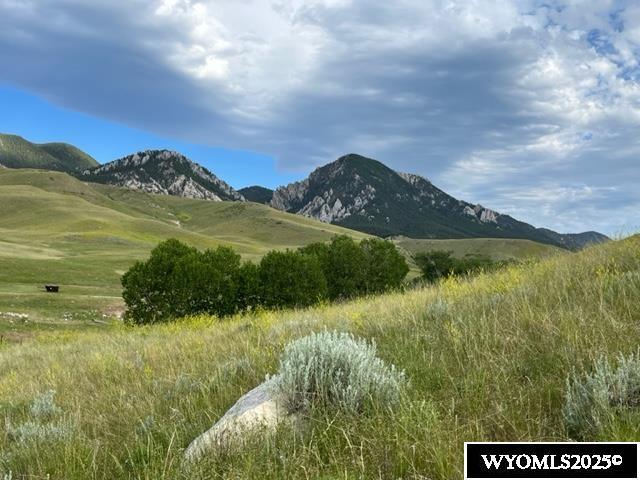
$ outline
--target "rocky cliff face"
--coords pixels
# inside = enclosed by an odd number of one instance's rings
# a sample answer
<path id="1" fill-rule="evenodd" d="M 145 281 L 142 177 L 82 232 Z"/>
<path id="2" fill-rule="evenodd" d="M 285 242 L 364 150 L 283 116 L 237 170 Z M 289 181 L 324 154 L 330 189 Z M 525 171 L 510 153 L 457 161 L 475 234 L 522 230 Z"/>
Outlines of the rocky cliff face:
<path id="1" fill-rule="evenodd" d="M 357 155 L 350 154 L 315 170 L 307 179 L 276 189 L 270 203 L 274 208 L 311 217 L 324 222 L 337 224 L 381 236 L 403 235 L 415 238 L 454 238 L 479 237 L 524 238 L 572 249 L 583 247 L 584 240 L 601 241 L 607 237 L 582 234 L 564 235 L 544 229 L 539 229 L 487 208 L 455 199 L 436 187 L 427 179 L 417 175 L 393 171 L 378 161 Z"/>
<path id="2" fill-rule="evenodd" d="M 215 201 L 228 200 L 244 201 L 244 197 L 230 186 L 208 170 L 176 152 L 165 150 L 149 150 L 134 154 L 92 169 L 84 170 L 80 177 L 87 181 L 109 184 L 152 193 Z"/>

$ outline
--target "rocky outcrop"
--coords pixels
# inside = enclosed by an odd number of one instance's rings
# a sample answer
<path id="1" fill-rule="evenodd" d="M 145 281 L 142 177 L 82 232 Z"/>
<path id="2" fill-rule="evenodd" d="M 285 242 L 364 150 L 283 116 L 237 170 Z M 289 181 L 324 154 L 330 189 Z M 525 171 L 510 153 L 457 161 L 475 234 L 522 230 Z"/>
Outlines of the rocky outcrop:
<path id="1" fill-rule="evenodd" d="M 288 211 L 296 204 L 303 200 L 309 189 L 309 179 L 303 180 L 305 181 L 295 182 L 283 187 L 278 187 L 274 193 L 270 203 L 271 206 L 279 210 Z"/>
<path id="2" fill-rule="evenodd" d="M 498 223 L 498 219 L 500 215 L 496 212 L 492 210 L 485 208 L 480 205 L 475 205 L 475 206 L 467 204 L 462 211 L 467 215 L 473 217 L 483 223 Z"/>
<path id="3" fill-rule="evenodd" d="M 244 201 L 244 197 L 225 182 L 217 177 L 207 169 L 176 152 L 165 150 L 149 150 L 144 152 L 139 152 L 101 166 L 83 171 L 81 178 L 87 181 L 110 184 L 151 193 L 214 201 L 229 200 Z"/>
<path id="4" fill-rule="evenodd" d="M 196 461 L 212 449 L 227 446 L 233 443 L 241 442 L 245 434 L 260 429 L 271 431 L 287 416 L 286 410 L 273 393 L 272 383 L 278 377 L 273 377 L 247 393 L 243 396 L 207 431 L 194 439 L 184 452 L 185 459 L 189 462 Z"/>
<path id="5" fill-rule="evenodd" d="M 394 171 L 378 161 L 355 154 L 349 154 L 312 172 L 307 179 L 276 189 L 270 203 L 274 208 L 307 216 L 324 222 L 336 224 L 380 236 L 404 235 L 415 238 L 467 238 L 480 237 L 523 238 L 576 250 L 585 242 L 603 241 L 606 237 L 596 234 L 566 235 L 535 227 L 485 207 L 456 199 L 438 188 L 422 176 Z"/>

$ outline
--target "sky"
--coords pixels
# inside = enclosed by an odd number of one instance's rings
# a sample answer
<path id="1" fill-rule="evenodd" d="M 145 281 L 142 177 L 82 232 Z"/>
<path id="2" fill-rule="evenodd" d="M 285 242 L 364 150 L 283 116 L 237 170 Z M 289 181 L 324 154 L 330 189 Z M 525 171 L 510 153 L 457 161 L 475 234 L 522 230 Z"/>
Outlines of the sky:
<path id="1" fill-rule="evenodd" d="M 636 0 L 393 0 L 127 0 L 0 0 L 0 131 L 19 134 L 33 141 L 68 141 L 105 162 L 145 148 L 168 148 L 181 151 L 236 187 L 258 184 L 272 187 L 305 177 L 311 170 L 351 151 L 375 158 L 395 169 L 422 175 L 452 195 L 564 233 L 595 229 L 613 235 L 640 230 L 640 3 Z"/>

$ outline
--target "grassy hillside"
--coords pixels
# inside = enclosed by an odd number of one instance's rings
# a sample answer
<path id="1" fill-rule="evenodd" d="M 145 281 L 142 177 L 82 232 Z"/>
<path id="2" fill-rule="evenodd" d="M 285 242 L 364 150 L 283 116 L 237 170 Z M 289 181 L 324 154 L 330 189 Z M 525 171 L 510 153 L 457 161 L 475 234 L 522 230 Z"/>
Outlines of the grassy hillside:
<path id="1" fill-rule="evenodd" d="M 71 145 L 62 143 L 35 144 L 15 135 L 0 134 L 0 165 L 11 168 L 34 168 L 72 172 L 97 166 L 98 162 L 86 153 Z"/>
<path id="2" fill-rule="evenodd" d="M 48 153 L 63 163 L 67 169 L 74 171 L 88 168 L 98 166 L 99 164 L 94 158 L 76 147 L 72 145 L 64 143 L 49 143 L 38 145 L 40 149 Z"/>
<path id="3" fill-rule="evenodd" d="M 528 240 L 516 239 L 485 238 L 440 240 L 432 239 L 413 239 L 406 237 L 396 237 L 393 241 L 399 247 L 412 254 L 437 250 L 452 251 L 454 257 L 463 257 L 469 254 L 483 255 L 488 256 L 497 261 L 504 260 L 524 260 L 547 257 L 560 254 L 568 254 L 566 250 L 557 247 Z"/>
<path id="4" fill-rule="evenodd" d="M 17 337 L 33 329 L 32 322 L 46 321 L 55 323 L 56 327 L 108 317 L 122 309 L 120 294 L 120 276 L 135 260 L 145 258 L 156 244 L 167 238 L 177 238 L 203 249 L 220 245 L 233 245 L 245 258 L 255 260 L 271 249 L 295 248 L 310 242 L 327 240 L 337 233 L 348 233 L 360 238 L 364 235 L 252 203 L 210 202 L 147 194 L 102 185 L 86 184 L 64 173 L 13 169 L 0 169 L 0 266 L 0 335 L 4 329 Z M 61 294 L 48 295 L 41 292 L 44 283 L 60 283 Z M 11 314 L 26 313 L 30 319 L 17 321 Z"/>
<path id="5" fill-rule="evenodd" d="M 569 440 L 561 416 L 566 377 L 575 370 L 591 369 L 595 359 L 636 351 L 640 342 L 640 236 L 583 251 L 466 280 L 450 280 L 430 288 L 302 311 L 259 313 L 224 321 L 203 317 L 169 325 L 144 328 L 108 327 L 102 331 L 45 334 L 25 344 L 0 346 L 0 410 L 4 418 L 0 425 L 0 472 L 54 478 L 141 478 L 145 479 L 244 478 L 315 478 L 462 479 L 463 442 L 475 440 Z M 295 432 L 284 427 L 272 439 L 249 438 L 242 449 L 216 451 L 190 471 L 181 462 L 181 452 L 191 440 L 214 422 L 239 397 L 276 370 L 279 353 L 293 339 L 324 328 L 346 330 L 377 342 L 381 358 L 405 370 L 410 382 L 399 407 L 357 416 L 312 412 Z M 30 406 L 49 389 L 55 390 L 57 437 L 37 433 L 42 417 Z M 624 441 L 640 438 L 640 422 L 625 418 L 609 423 L 596 439 Z M 47 251 L 34 251 L 33 255 L 53 255 Z"/>

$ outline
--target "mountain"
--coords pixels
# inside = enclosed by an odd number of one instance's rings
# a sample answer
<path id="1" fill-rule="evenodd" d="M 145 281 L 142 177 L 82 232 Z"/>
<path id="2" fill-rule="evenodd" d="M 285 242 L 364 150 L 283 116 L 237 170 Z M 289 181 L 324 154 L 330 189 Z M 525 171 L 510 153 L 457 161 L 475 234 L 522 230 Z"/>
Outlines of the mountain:
<path id="1" fill-rule="evenodd" d="M 130 155 L 95 168 L 84 170 L 79 178 L 86 181 L 114 185 L 144 192 L 215 201 L 228 200 L 245 201 L 244 197 L 230 186 L 205 168 L 190 160 L 180 153 L 166 150 L 149 150 Z"/>
<path id="2" fill-rule="evenodd" d="M 238 190 L 240 194 L 242 194 L 247 201 L 264 204 L 269 204 L 273 196 L 274 191 L 268 188 L 263 187 L 259 186 L 250 186 Z"/>
<path id="3" fill-rule="evenodd" d="M 576 249 L 583 248 L 587 246 L 605 242 L 610 240 L 610 238 L 598 232 L 590 231 L 574 234 L 560 234 L 551 230 L 543 228 L 539 228 L 538 230 L 545 233 L 549 237 L 553 239 L 566 248 L 571 249 Z"/>
<path id="4" fill-rule="evenodd" d="M 270 204 L 275 208 L 285 211 L 300 214 L 326 222 L 384 237 L 403 235 L 414 238 L 516 238 L 527 239 L 574 250 L 581 248 L 590 243 L 604 241 L 608 237 L 594 232 L 572 235 L 561 234 L 545 229 L 538 229 L 528 224 L 479 205 L 457 200 L 432 184 L 429 180 L 417 175 L 396 172 L 378 161 L 355 154 L 349 154 L 312 172 L 307 179 L 276 189 Z"/>
<path id="5" fill-rule="evenodd" d="M 98 166 L 98 162 L 90 156 L 76 147 L 62 143 L 56 143 L 34 144 L 19 136 L 14 135 L 0 134 L 0 165 L 11 168 L 31 168 L 53 170 L 68 172 L 74 172 Z"/>

